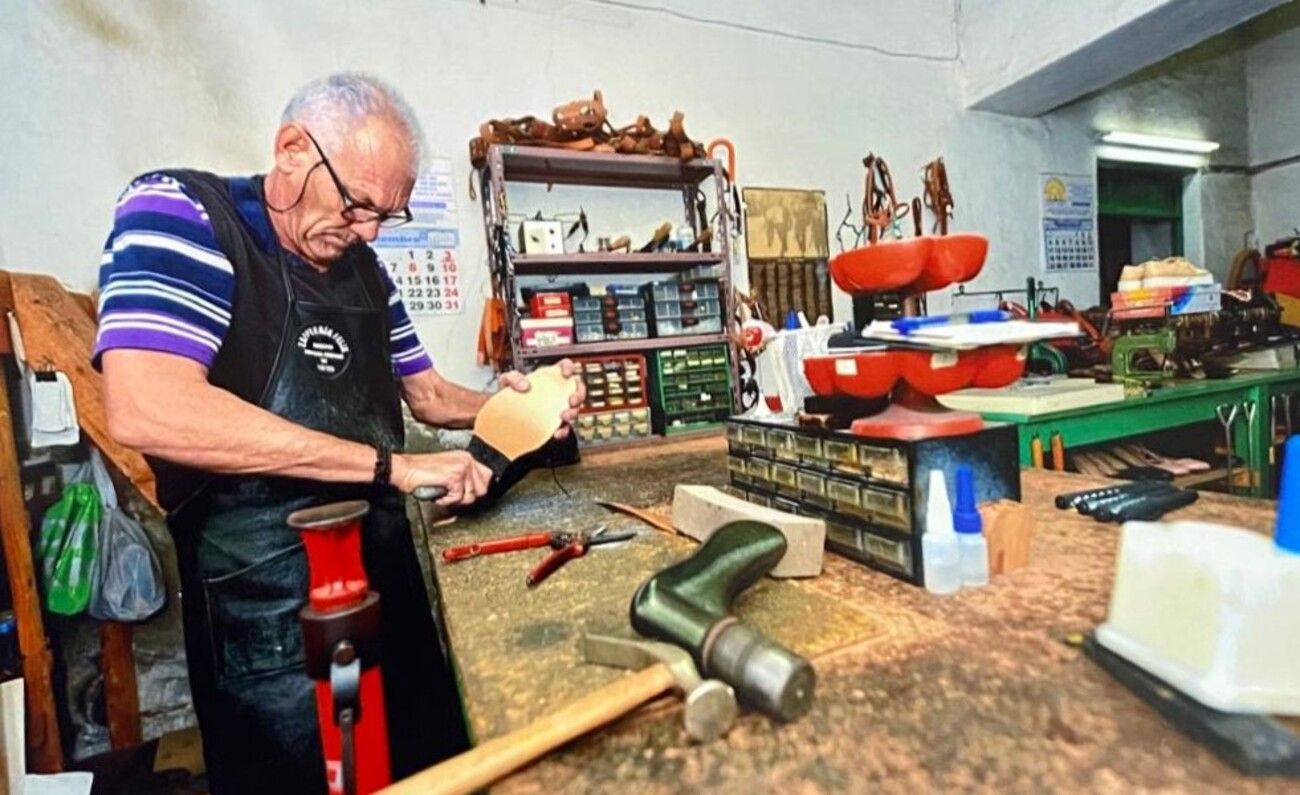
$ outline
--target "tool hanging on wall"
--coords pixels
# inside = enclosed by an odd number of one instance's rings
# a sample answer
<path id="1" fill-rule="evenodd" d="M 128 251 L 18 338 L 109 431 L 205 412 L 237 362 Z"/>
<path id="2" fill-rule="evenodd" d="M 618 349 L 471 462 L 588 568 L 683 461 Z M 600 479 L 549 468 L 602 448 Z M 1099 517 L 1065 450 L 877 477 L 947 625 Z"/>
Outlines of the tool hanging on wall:
<path id="1" fill-rule="evenodd" d="M 836 231 L 837 244 L 841 253 L 846 250 L 856 248 L 861 245 L 865 228 L 856 226 L 850 222 L 854 211 L 850 195 L 846 193 L 846 211 Z M 852 242 L 846 247 L 844 240 L 844 233 L 846 229 L 852 232 Z"/>
<path id="2" fill-rule="evenodd" d="M 706 147 L 707 158 L 716 159 L 715 151 L 719 149 L 725 149 L 727 155 L 724 176 L 727 184 L 724 192 L 728 199 L 727 206 L 719 208 L 715 216 L 725 212 L 730 223 L 730 229 L 732 237 L 741 237 L 744 228 L 741 222 L 742 206 L 737 185 L 736 158 L 735 145 L 728 138 L 717 138 L 710 141 Z M 698 218 L 703 219 L 703 209 L 698 212 Z"/>

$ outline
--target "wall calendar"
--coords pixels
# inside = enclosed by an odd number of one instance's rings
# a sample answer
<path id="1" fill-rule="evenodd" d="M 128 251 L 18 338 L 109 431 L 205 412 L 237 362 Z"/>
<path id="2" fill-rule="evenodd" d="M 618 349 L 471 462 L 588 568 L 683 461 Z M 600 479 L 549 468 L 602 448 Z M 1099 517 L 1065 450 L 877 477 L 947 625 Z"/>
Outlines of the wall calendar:
<path id="1" fill-rule="evenodd" d="M 1094 179 L 1087 176 L 1052 174 L 1043 174 L 1041 182 L 1042 233 L 1045 270 L 1051 272 L 1085 271 L 1097 268 L 1096 223 L 1096 191 Z"/>
<path id="2" fill-rule="evenodd" d="M 459 235 L 450 159 L 436 157 L 429 168 L 417 179 L 409 201 L 414 220 L 409 224 L 394 228 L 383 228 L 372 246 L 400 294 L 410 316 L 449 315 L 462 313 L 464 305 L 459 259 Z"/>

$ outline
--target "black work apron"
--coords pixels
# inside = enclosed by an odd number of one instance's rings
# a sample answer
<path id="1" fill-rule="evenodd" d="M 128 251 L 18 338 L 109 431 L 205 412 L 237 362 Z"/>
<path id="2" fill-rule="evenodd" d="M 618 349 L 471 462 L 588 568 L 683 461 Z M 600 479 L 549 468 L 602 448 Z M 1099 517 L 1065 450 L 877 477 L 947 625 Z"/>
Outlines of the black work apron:
<path id="1" fill-rule="evenodd" d="M 363 525 L 363 556 L 371 588 L 380 593 L 383 618 L 383 669 L 393 777 L 409 775 L 467 746 L 455 690 L 437 636 L 401 495 L 394 489 L 258 476 L 217 476 L 170 517 L 182 573 L 186 645 L 192 690 L 203 736 L 211 793 L 326 792 L 314 683 L 305 675 L 298 611 L 305 602 L 308 583 L 307 560 L 298 535 L 285 524 L 291 511 L 340 500 L 365 499 L 372 505 Z M 280 267 L 289 304 L 275 364 L 260 405 L 298 425 L 373 445 L 403 446 L 403 421 L 388 343 L 387 296 L 372 296 L 368 306 L 327 306 L 298 299 L 288 263 L 280 256 Z"/>

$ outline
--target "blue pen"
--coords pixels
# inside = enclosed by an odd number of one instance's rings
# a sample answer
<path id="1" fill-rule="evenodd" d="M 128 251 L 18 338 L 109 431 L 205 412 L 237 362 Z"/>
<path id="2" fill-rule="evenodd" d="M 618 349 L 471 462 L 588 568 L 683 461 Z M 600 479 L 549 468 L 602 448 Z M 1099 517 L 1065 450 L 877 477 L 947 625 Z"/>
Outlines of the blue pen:
<path id="1" fill-rule="evenodd" d="M 1010 313 L 1000 310 L 982 310 L 961 314 L 947 315 L 903 317 L 894 320 L 891 325 L 894 330 L 904 335 L 912 333 L 923 327 L 941 325 L 979 324 L 984 323 L 1003 322 L 1010 319 Z"/>

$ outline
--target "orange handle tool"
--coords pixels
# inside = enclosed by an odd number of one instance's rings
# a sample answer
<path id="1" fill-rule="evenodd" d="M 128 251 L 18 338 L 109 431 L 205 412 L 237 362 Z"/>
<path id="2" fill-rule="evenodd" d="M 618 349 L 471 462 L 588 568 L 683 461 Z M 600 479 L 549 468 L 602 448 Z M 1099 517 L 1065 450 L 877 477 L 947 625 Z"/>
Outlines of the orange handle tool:
<path id="1" fill-rule="evenodd" d="M 534 533 L 524 535 L 447 548 L 441 554 L 444 561 L 449 563 L 483 555 L 508 552 L 550 546 L 554 538 L 553 533 Z"/>

